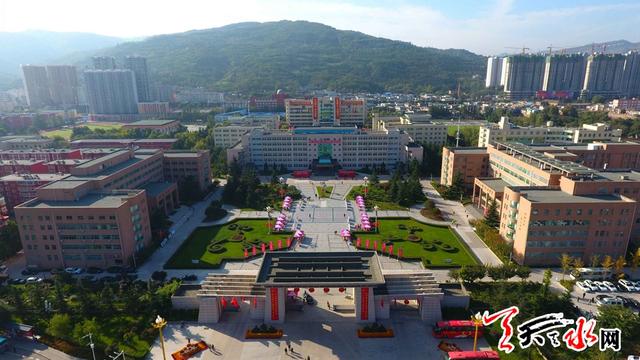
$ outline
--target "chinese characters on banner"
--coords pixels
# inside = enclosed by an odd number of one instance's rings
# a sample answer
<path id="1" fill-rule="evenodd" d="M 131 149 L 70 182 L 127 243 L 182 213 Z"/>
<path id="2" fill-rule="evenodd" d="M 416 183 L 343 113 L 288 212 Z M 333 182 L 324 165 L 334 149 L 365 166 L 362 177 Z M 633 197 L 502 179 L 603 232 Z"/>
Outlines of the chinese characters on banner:
<path id="1" fill-rule="evenodd" d="M 564 313 L 549 313 L 525 321 L 517 326 L 517 337 L 520 348 L 525 349 L 533 345 L 544 346 L 548 340 L 553 347 L 560 347 L 562 342 L 566 348 L 574 351 L 581 352 L 598 343 L 600 351 L 611 349 L 618 352 L 621 348 L 621 331 L 616 328 L 611 329 L 601 328 L 596 337 L 596 320 L 580 317 L 576 320 L 564 318 Z M 482 317 L 483 325 L 487 326 L 499 321 L 502 334 L 498 343 L 498 350 L 510 353 L 516 348 L 511 341 L 515 333 L 512 323 L 513 318 L 520 312 L 518 307 L 513 306 L 491 314 L 486 310 Z M 561 336 L 560 330 L 569 327 Z"/>
<path id="2" fill-rule="evenodd" d="M 275 321 L 279 320 L 279 299 L 278 288 L 272 288 L 270 289 L 271 297 L 271 320 Z"/>

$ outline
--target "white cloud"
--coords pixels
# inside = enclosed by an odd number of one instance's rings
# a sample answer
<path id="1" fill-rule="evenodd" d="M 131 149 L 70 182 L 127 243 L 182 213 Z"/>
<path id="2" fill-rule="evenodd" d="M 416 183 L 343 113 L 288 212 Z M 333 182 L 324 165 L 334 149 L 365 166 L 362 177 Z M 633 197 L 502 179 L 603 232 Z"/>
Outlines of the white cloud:
<path id="1" fill-rule="evenodd" d="M 542 49 L 550 43 L 566 46 L 582 45 L 586 42 L 626 38 L 637 25 L 640 4 L 608 4 L 571 7 L 514 13 L 513 0 L 496 0 L 474 16 L 462 19 L 445 14 L 431 6 L 402 3 L 395 5 L 357 4 L 330 0 L 320 1 L 272 0 L 268 1 L 250 0 L 219 1 L 189 0 L 174 1 L 130 0 L 112 0 L 108 2 L 95 2 L 76 0 L 39 1 L 34 0 L 0 0 L 0 31 L 19 31 L 27 29 L 41 29 L 57 31 L 84 31 L 124 37 L 142 36 L 216 27 L 243 21 L 307 20 L 324 23 L 340 29 L 357 30 L 371 35 L 412 42 L 417 45 L 444 48 L 464 48 L 484 54 L 505 52 L 505 47 L 526 45 L 533 49 Z M 616 23 L 608 22 L 603 25 L 601 20 L 616 15 Z"/>

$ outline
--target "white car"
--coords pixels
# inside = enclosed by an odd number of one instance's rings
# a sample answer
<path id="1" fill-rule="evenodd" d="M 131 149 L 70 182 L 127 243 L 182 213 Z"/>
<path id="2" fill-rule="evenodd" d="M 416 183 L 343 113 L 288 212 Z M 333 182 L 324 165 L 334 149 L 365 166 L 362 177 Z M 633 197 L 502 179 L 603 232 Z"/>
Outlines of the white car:
<path id="1" fill-rule="evenodd" d="M 614 292 L 618 291 L 617 287 L 612 283 L 608 281 L 602 281 L 603 285 L 608 289 L 608 291 Z"/>
<path id="2" fill-rule="evenodd" d="M 618 283 L 621 287 L 630 292 L 639 290 L 638 289 L 635 283 L 625 279 L 622 279 L 618 280 Z"/>
<path id="3" fill-rule="evenodd" d="M 608 292 L 609 290 L 602 282 L 598 281 L 593 281 L 593 286 L 597 289 L 596 291 L 604 292 Z"/>
<path id="4" fill-rule="evenodd" d="M 595 303 L 599 306 L 606 305 L 616 305 L 623 306 L 624 304 L 623 300 L 613 297 L 605 297 L 603 298 L 597 298 Z"/>
<path id="5" fill-rule="evenodd" d="M 592 287 L 587 284 L 586 283 L 582 281 L 578 281 L 577 283 L 576 281 L 576 286 L 584 292 L 591 292 L 593 291 Z"/>
<path id="6" fill-rule="evenodd" d="M 30 284 L 33 283 L 38 283 L 43 281 L 43 279 L 39 277 L 31 276 L 33 277 L 29 277 L 26 279 L 26 283 Z"/>
<path id="7" fill-rule="evenodd" d="M 84 271 L 83 270 L 82 268 L 74 267 L 67 267 L 69 268 L 65 268 L 65 272 L 71 274 L 80 274 Z"/>

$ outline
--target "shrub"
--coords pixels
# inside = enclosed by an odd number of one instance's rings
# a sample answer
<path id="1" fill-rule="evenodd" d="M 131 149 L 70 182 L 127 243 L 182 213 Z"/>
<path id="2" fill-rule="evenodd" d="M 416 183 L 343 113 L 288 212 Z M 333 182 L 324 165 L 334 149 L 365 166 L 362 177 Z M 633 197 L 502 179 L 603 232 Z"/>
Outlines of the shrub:
<path id="1" fill-rule="evenodd" d="M 247 232 L 249 232 L 253 231 L 253 228 L 249 226 L 245 225 L 244 225 L 240 227 L 240 230 Z"/>
<path id="2" fill-rule="evenodd" d="M 460 251 L 458 249 L 458 248 L 451 246 L 447 244 L 441 244 L 437 246 L 442 250 L 446 252 L 453 253 Z"/>
<path id="3" fill-rule="evenodd" d="M 226 227 L 230 230 L 234 230 L 238 228 L 238 224 L 237 223 L 234 223 L 230 224 Z"/>
<path id="4" fill-rule="evenodd" d="M 369 325 L 366 325 L 362 330 L 362 331 L 367 332 L 384 332 L 387 330 L 386 329 L 382 324 L 378 323 L 373 323 Z"/>
<path id="5" fill-rule="evenodd" d="M 415 235 L 408 235 L 407 238 L 408 241 L 415 242 L 420 242 L 421 240 L 421 238 Z"/>
<path id="6" fill-rule="evenodd" d="M 244 240 L 245 238 L 244 234 L 240 233 L 236 234 L 237 235 L 232 236 L 230 240 L 234 242 L 240 242 Z"/>
<path id="7" fill-rule="evenodd" d="M 220 244 L 214 243 L 207 245 L 207 251 L 211 253 L 222 253 L 226 251 L 226 248 Z"/>
<path id="8" fill-rule="evenodd" d="M 163 281 L 166 279 L 167 275 L 168 274 L 164 271 L 154 271 L 152 274 L 151 278 L 154 280 L 159 281 Z"/>
<path id="9" fill-rule="evenodd" d="M 398 224 L 397 228 L 401 230 L 405 230 L 407 229 L 406 225 L 402 224 Z"/>
<path id="10" fill-rule="evenodd" d="M 436 246 L 434 244 L 430 243 L 423 243 L 422 248 L 427 251 L 436 251 Z"/>

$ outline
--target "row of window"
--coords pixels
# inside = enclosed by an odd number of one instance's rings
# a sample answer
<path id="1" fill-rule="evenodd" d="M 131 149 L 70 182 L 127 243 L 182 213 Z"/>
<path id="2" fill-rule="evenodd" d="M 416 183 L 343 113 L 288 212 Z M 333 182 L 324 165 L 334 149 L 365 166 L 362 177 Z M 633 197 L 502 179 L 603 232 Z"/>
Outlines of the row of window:
<path id="1" fill-rule="evenodd" d="M 599 215 L 605 216 L 612 215 L 616 215 L 615 209 L 611 208 L 612 209 L 606 208 L 600 208 L 599 211 Z M 618 210 L 618 215 L 625 215 L 630 214 L 631 210 L 632 209 L 626 208 Z M 566 209 L 564 212 L 566 216 L 572 216 L 574 212 L 574 209 Z M 575 215 L 583 215 L 583 209 L 579 208 L 575 210 Z M 559 209 L 555 209 L 554 214 L 556 216 L 560 216 L 563 210 Z M 538 215 L 541 211 L 537 209 L 532 209 L 532 215 Z M 586 211 L 588 215 L 593 215 L 594 211 L 591 208 Z M 543 212 L 544 215 L 549 215 L 551 211 L 548 209 L 544 209 Z"/>
<path id="2" fill-rule="evenodd" d="M 527 247 L 534 248 L 558 248 L 575 247 L 579 247 L 581 248 L 585 246 L 585 241 L 577 240 L 563 240 L 561 241 L 527 241 Z"/>
<path id="3" fill-rule="evenodd" d="M 106 240 L 119 240 L 120 238 L 118 234 L 115 234 L 111 235 L 60 235 L 60 239 L 63 240 L 101 240 L 99 239 Z"/>
<path id="4" fill-rule="evenodd" d="M 61 224 L 57 224 L 57 229 L 60 230 L 118 230 L 118 224 L 116 223 L 101 224 L 91 223 L 83 223 L 67 224 L 63 223 Z"/>
<path id="5" fill-rule="evenodd" d="M 530 227 L 563 226 L 588 226 L 591 222 L 588 220 L 533 220 L 529 223 Z"/>
<path id="6" fill-rule="evenodd" d="M 588 230 L 565 230 L 551 231 L 547 230 L 543 231 L 538 231 L 530 230 L 528 233 L 529 236 L 534 237 L 584 237 L 588 236 Z"/>
<path id="7" fill-rule="evenodd" d="M 64 244 L 60 247 L 65 250 L 94 250 L 98 249 L 98 250 L 102 249 L 111 250 L 119 250 L 121 249 L 121 245 L 117 244 Z"/>

